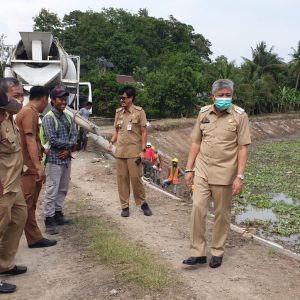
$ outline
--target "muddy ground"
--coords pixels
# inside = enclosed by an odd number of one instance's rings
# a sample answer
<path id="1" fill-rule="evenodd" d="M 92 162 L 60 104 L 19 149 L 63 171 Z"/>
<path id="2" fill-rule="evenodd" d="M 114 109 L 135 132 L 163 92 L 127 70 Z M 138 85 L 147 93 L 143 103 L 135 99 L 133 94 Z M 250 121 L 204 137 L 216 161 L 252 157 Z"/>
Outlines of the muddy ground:
<path id="1" fill-rule="evenodd" d="M 66 213 L 74 217 L 81 215 L 92 215 L 108 221 L 114 228 L 118 228 L 126 238 L 143 245 L 158 256 L 158 259 L 168 267 L 174 275 L 182 280 L 182 285 L 176 293 L 137 295 L 127 286 L 117 281 L 112 270 L 87 257 L 86 245 L 75 225 L 65 227 L 59 235 L 55 236 L 58 240 L 58 246 L 44 249 L 28 249 L 23 236 L 17 256 L 17 264 L 25 264 L 29 268 L 26 274 L 16 277 L 2 278 L 18 285 L 18 291 L 10 295 L 0 295 L 0 299 L 109 299 L 278 299 L 300 299 L 300 263 L 296 261 L 275 253 L 269 249 L 250 240 L 245 240 L 238 234 L 231 232 L 227 242 L 223 266 L 217 269 L 212 269 L 206 266 L 195 269 L 184 268 L 181 263 L 183 259 L 189 256 L 189 227 L 191 202 L 175 200 L 147 187 L 147 199 L 154 213 L 152 217 L 145 217 L 131 198 L 131 214 L 129 218 L 121 218 L 116 182 L 116 177 L 114 164 L 101 159 L 93 160 L 100 155 L 94 153 L 95 148 L 90 148 L 91 152 L 79 153 L 72 166 L 72 182 L 67 201 Z M 155 129 L 150 134 L 150 140 L 171 157 L 176 155 L 184 161 L 187 150 L 189 128 L 175 127 L 168 132 Z M 260 123 L 253 119 L 252 133 L 259 133 L 259 138 L 263 139 L 299 133 L 300 123 L 300 115 L 291 117 L 271 119 L 269 123 L 263 118 Z M 212 221 L 208 219 L 208 239 L 210 236 Z M 116 294 L 112 295 L 111 290 L 117 290 Z M 278 125 L 281 129 L 278 135 Z"/>

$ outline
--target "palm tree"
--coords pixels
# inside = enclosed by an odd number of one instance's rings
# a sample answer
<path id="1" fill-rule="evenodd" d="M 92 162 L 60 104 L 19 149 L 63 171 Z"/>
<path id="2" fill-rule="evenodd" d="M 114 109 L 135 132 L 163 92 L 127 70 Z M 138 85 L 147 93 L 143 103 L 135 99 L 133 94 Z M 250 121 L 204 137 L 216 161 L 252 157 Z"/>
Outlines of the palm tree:
<path id="1" fill-rule="evenodd" d="M 267 47 L 266 42 L 262 41 L 256 45 L 256 49 L 251 47 L 252 55 L 252 60 L 243 57 L 246 65 L 248 65 L 248 70 L 252 72 L 253 79 L 261 78 L 264 74 L 269 73 L 273 75 L 274 79 L 278 78 L 278 73 L 284 69 L 285 67 L 281 58 L 277 54 L 273 52 L 274 48 L 273 45 L 268 51 Z"/>
<path id="2" fill-rule="evenodd" d="M 255 48 L 251 48 L 252 54 L 252 59 L 243 58 L 244 62 L 241 67 L 241 72 L 244 82 L 248 84 L 248 88 L 252 87 L 253 93 L 253 99 L 248 101 L 252 102 L 253 108 L 257 113 L 264 112 L 270 112 L 274 111 L 274 104 L 272 99 L 281 80 L 283 74 L 286 70 L 286 66 L 281 58 L 277 54 L 273 52 L 274 47 L 268 48 L 266 42 L 262 41 L 257 44 Z"/>
<path id="3" fill-rule="evenodd" d="M 297 77 L 296 81 L 295 90 L 297 91 L 299 83 L 300 77 L 300 42 L 299 40 L 297 51 L 296 49 L 292 47 L 293 53 L 289 55 L 293 58 L 292 59 L 290 62 L 292 68 L 292 72 L 293 71 L 297 73 Z"/>

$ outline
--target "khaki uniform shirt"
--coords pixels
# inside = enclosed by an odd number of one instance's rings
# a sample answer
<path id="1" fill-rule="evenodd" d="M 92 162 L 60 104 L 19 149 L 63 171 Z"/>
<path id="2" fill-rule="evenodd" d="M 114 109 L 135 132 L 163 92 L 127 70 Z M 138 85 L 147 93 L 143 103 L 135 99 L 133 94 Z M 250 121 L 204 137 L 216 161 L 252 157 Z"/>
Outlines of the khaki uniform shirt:
<path id="1" fill-rule="evenodd" d="M 20 135 L 18 130 L 14 123 L 12 116 L 9 116 L 8 119 L 3 121 L 0 126 L 0 180 L 3 186 L 4 190 L 4 194 L 11 192 L 19 192 L 20 188 L 20 182 L 21 174 L 23 167 L 23 160 L 21 150 Z"/>
<path id="2" fill-rule="evenodd" d="M 32 134 L 35 138 L 37 143 L 38 149 L 39 158 L 41 159 L 41 144 L 39 136 L 39 125 L 38 127 L 39 114 L 35 107 L 29 102 L 26 106 L 22 108 L 20 112 L 17 114 L 16 119 L 17 125 L 20 131 L 22 150 L 23 155 L 24 163 L 31 171 L 31 172 L 36 173 L 35 167 L 31 159 L 29 154 L 28 149 L 26 142 L 26 134 Z"/>
<path id="3" fill-rule="evenodd" d="M 138 157 L 142 149 L 142 132 L 141 128 L 146 126 L 147 121 L 145 112 L 142 108 L 134 105 L 133 104 L 127 112 L 123 107 L 116 110 L 114 126 L 118 134 L 116 148 L 115 156 L 118 158 L 133 158 Z"/>
<path id="4" fill-rule="evenodd" d="M 232 105 L 224 114 L 217 116 L 213 105 L 208 105 L 201 109 L 191 135 L 193 142 L 200 144 L 200 151 L 197 156 L 195 164 L 195 175 L 203 178 L 208 181 L 209 184 L 218 185 L 231 185 L 237 174 L 237 163 L 238 145 L 247 145 L 251 143 L 249 124 L 247 115 L 242 108 L 235 105 Z"/>

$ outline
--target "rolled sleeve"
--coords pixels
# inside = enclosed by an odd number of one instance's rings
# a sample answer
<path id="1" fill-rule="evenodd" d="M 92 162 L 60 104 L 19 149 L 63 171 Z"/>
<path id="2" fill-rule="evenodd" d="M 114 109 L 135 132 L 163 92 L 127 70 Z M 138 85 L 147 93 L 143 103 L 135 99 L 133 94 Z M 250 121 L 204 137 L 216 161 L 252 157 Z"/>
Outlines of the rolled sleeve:
<path id="1" fill-rule="evenodd" d="M 119 115 L 115 114 L 114 123 L 114 128 L 117 128 L 117 122 L 118 116 Z"/>
<path id="2" fill-rule="evenodd" d="M 240 123 L 238 129 L 238 145 L 247 145 L 251 144 L 251 137 L 249 123 L 248 117 L 246 113 L 245 112 L 241 118 Z"/>
<path id="3" fill-rule="evenodd" d="M 201 143 L 202 139 L 202 133 L 200 129 L 200 117 L 201 113 L 199 113 L 198 116 L 197 120 L 190 135 L 190 136 L 192 140 L 192 142 L 199 144 Z"/>
<path id="4" fill-rule="evenodd" d="M 38 123 L 37 122 L 37 118 L 31 113 L 26 113 L 28 114 L 24 114 L 22 119 L 21 122 L 22 129 L 25 135 L 28 134 L 33 134 L 34 132 L 34 124 Z"/>
<path id="5" fill-rule="evenodd" d="M 147 123 L 147 121 L 146 114 L 144 110 L 142 110 L 140 114 L 140 121 L 141 127 L 145 127 Z"/>

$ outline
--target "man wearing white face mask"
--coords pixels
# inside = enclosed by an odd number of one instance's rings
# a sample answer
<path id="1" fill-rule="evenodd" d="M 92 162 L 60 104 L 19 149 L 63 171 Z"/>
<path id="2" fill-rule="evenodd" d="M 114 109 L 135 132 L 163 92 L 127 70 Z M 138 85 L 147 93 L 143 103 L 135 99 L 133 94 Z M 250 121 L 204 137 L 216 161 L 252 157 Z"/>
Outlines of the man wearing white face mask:
<path id="1" fill-rule="evenodd" d="M 21 266 L 15 264 L 15 257 L 27 217 L 27 207 L 21 189 L 21 174 L 23 167 L 23 162 L 21 149 L 20 136 L 17 128 L 13 119 L 13 115 L 17 113 L 22 107 L 23 94 L 23 89 L 21 84 L 15 78 L 5 78 L 0 80 L 0 275 L 19 275 L 27 272 L 27 267 Z M 0 293 L 13 293 L 16 289 L 15 285 L 0 281 Z"/>
<path id="2" fill-rule="evenodd" d="M 213 104 L 201 108 L 198 118 L 191 135 L 192 141 L 185 172 L 185 181 L 188 188 L 194 183 L 193 204 L 191 219 L 191 257 L 183 261 L 183 264 L 191 265 L 204 264 L 207 262 L 206 249 L 205 229 L 207 212 L 211 197 L 214 203 L 215 215 L 211 252 L 212 255 L 209 266 L 215 268 L 221 266 L 224 252 L 226 238 L 230 227 L 231 213 L 231 202 L 232 196 L 238 195 L 243 189 L 244 172 L 247 160 L 247 146 L 251 143 L 248 119 L 247 115 L 242 108 L 232 104 L 233 86 L 233 82 L 228 79 L 221 79 L 214 82 L 212 86 Z"/>

